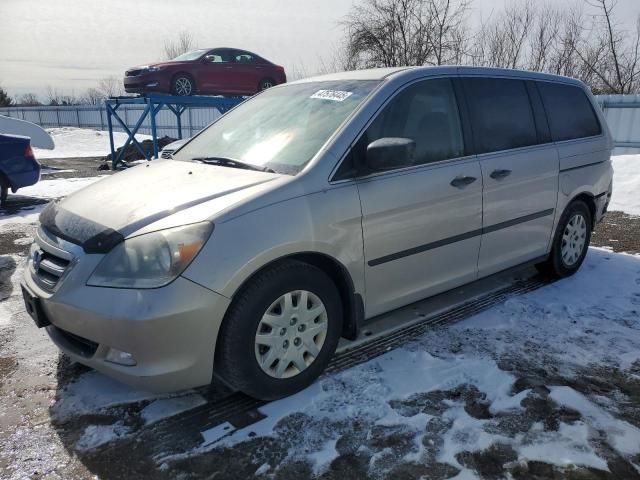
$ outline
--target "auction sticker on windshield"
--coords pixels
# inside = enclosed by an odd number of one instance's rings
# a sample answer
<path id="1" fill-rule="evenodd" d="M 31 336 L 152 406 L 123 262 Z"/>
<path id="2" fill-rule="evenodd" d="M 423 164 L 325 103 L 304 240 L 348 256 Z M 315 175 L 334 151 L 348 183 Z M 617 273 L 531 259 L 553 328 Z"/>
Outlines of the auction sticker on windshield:
<path id="1" fill-rule="evenodd" d="M 333 90 L 319 90 L 313 94 L 310 98 L 336 101 L 340 102 L 343 101 L 350 96 L 353 92 Z"/>

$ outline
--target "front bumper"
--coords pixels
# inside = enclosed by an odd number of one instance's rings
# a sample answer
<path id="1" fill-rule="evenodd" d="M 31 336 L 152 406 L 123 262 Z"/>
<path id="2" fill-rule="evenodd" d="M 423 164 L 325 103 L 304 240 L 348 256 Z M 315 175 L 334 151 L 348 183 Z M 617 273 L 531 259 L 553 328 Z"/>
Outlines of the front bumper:
<path id="1" fill-rule="evenodd" d="M 71 262 L 70 269 L 53 289 L 42 288 L 30 258 L 25 271 L 23 287 L 39 301 L 43 313 L 52 324 L 46 328 L 54 343 L 71 358 L 137 388 L 160 392 L 174 391 L 204 385 L 211 382 L 216 341 L 220 325 L 229 303 L 228 299 L 180 276 L 163 288 L 134 290 L 86 286 L 86 280 L 103 255 L 83 255 Z M 106 360 L 110 348 L 131 354 L 136 362 L 132 367 Z M 42 247 L 42 239 L 38 234 L 37 243 Z"/>
<path id="2" fill-rule="evenodd" d="M 149 73 L 130 77 L 125 76 L 123 81 L 125 92 L 130 93 L 163 92 L 170 92 L 170 84 L 164 77 L 154 73 Z"/>

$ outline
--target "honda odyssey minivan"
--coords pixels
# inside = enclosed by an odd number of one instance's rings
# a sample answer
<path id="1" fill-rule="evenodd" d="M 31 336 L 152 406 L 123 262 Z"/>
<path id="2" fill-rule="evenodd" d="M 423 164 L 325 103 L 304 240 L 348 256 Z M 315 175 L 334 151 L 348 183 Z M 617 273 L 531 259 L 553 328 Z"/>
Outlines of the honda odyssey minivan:
<path id="1" fill-rule="evenodd" d="M 166 391 L 205 385 L 216 379 L 259 399 L 275 399 L 302 389 L 322 373 L 342 336 L 352 340 L 375 316 L 529 261 L 559 278 L 575 273 L 584 261 L 593 227 L 605 213 L 612 192 L 611 139 L 604 119 L 585 85 L 570 78 L 520 71 L 464 67 L 415 67 L 355 71 L 308 79 L 268 89 L 226 113 L 183 146 L 171 159 L 154 161 L 117 173 L 49 206 L 43 211 L 23 282 L 25 305 L 33 319 L 70 358 L 138 387 Z"/>

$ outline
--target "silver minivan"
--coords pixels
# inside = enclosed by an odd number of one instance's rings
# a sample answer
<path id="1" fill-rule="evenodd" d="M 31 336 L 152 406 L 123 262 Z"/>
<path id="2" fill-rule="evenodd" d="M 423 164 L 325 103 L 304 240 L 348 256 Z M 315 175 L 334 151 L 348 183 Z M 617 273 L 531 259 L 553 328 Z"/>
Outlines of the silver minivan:
<path id="1" fill-rule="evenodd" d="M 363 326 L 381 314 L 526 262 L 533 262 L 553 276 L 573 275 L 584 260 L 594 224 L 604 215 L 612 192 L 611 139 L 604 119 L 587 87 L 575 79 L 529 72 L 465 67 L 411 67 L 348 72 L 313 78 L 268 89 L 225 114 L 182 147 L 172 159 L 153 161 L 113 175 L 45 208 L 22 283 L 25 304 L 33 319 L 70 358 L 135 386 L 163 392 L 208 384 L 215 378 L 258 399 L 274 399 L 302 389 L 319 376 L 334 353 L 340 338 L 355 339 Z"/>

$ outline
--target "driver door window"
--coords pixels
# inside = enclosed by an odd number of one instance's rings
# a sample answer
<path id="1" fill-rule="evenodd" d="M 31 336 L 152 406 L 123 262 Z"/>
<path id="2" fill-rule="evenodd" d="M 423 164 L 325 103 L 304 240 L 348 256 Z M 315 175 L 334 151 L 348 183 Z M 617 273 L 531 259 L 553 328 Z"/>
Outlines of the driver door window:
<path id="1" fill-rule="evenodd" d="M 459 114 L 451 79 L 436 79 L 417 83 L 408 87 L 394 98 L 383 110 L 369 127 L 361 139 L 358 154 L 362 155 L 366 154 L 366 145 L 381 138 L 390 137 L 410 138 L 416 145 L 414 165 L 420 165 L 463 156 L 464 146 Z"/>

